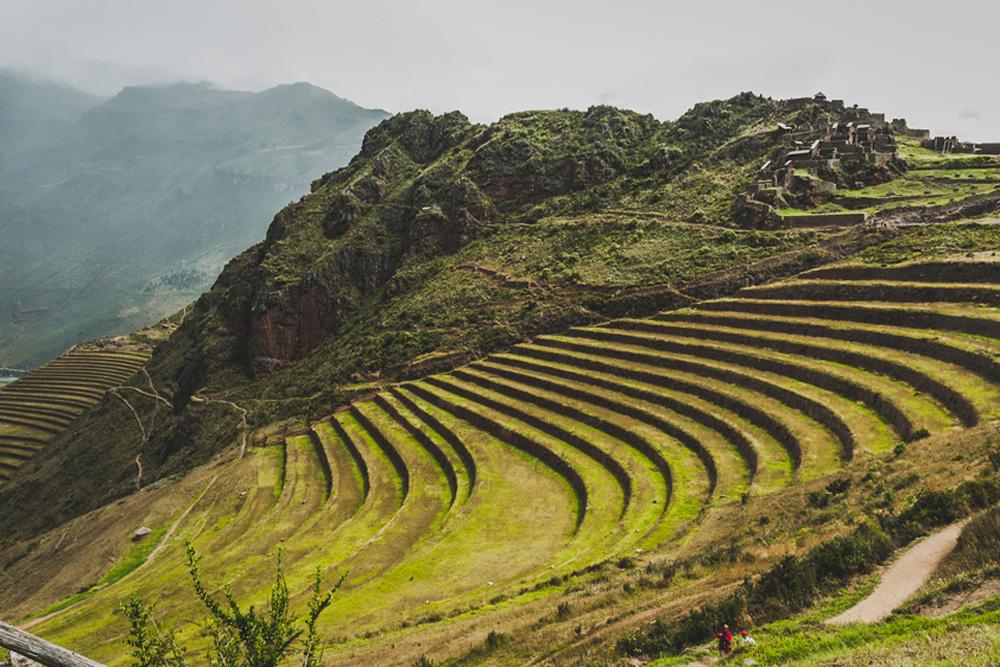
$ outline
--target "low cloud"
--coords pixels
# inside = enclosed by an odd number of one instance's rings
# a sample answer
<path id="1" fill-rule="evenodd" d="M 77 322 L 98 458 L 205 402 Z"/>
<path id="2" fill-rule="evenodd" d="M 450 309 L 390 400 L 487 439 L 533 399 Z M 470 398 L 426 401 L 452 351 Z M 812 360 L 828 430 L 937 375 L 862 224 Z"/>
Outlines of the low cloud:
<path id="1" fill-rule="evenodd" d="M 962 119 L 982 120 L 982 115 L 979 111 L 966 109 L 958 112 L 958 117 Z"/>

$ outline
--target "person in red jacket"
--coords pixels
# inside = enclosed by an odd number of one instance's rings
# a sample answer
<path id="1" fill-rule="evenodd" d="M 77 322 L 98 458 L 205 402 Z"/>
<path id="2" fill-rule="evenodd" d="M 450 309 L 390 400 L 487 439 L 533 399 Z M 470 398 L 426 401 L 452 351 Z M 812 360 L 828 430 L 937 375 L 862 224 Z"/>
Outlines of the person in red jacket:
<path id="1" fill-rule="evenodd" d="M 728 626 L 728 624 L 724 624 L 722 630 L 716 633 L 716 637 L 718 638 L 718 647 L 720 656 L 728 655 L 732 649 L 732 643 L 733 635 Z"/>

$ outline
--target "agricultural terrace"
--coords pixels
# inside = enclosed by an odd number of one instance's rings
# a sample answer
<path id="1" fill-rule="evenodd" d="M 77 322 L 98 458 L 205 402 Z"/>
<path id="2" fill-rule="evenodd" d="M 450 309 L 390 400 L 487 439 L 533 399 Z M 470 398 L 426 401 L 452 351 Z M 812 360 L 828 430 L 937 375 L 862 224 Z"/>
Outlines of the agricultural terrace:
<path id="1" fill-rule="evenodd" d="M 154 528 L 154 545 L 123 559 L 131 563 L 126 576 L 85 589 L 66 601 L 40 590 L 15 608 L 25 618 L 49 611 L 34 631 L 113 664 L 121 664 L 125 627 L 113 610 L 129 592 L 158 591 L 158 613 L 196 644 L 197 629 L 186 623 L 194 609 L 180 554 L 185 540 L 207 555 L 205 577 L 230 583 L 243 600 L 263 601 L 279 543 L 297 602 L 306 599 L 311 574 L 318 565 L 329 579 L 349 574 L 322 624 L 336 664 L 370 664 L 389 641 L 403 653 L 453 652 L 479 634 L 484 614 L 503 619 L 564 589 L 560 582 L 611 560 L 644 558 L 697 540 L 700 531 L 745 502 L 836 471 L 853 460 L 996 416 L 1000 397 L 1000 263 L 979 257 L 876 266 L 846 263 L 821 267 L 780 283 L 749 287 L 732 296 L 643 319 L 623 319 L 544 336 L 452 371 L 393 386 L 312 423 L 257 430 L 247 456 L 206 467 L 155 496 L 109 529 L 126 534 L 142 521 Z M 108 564 L 81 553 L 52 556 L 78 559 L 99 582 Z M 119 362 L 123 375 L 140 362 Z M 67 528 L 71 533 L 86 524 L 81 518 Z M 30 377 L 27 386 L 49 386 Z"/>
<path id="2" fill-rule="evenodd" d="M 71 349 L 52 361 L 25 374 L 12 383 L 0 386 L 0 485 L 10 478 L 18 468 L 73 422 L 81 414 L 98 403 L 108 390 L 124 383 L 140 369 L 149 357 L 149 347 L 122 337 L 84 343 Z"/>

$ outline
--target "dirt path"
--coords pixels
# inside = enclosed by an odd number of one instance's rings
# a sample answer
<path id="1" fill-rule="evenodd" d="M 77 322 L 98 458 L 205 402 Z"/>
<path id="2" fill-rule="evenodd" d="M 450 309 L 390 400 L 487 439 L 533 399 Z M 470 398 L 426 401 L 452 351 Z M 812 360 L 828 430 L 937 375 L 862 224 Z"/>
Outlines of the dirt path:
<path id="1" fill-rule="evenodd" d="M 872 623 L 880 621 L 887 617 L 927 581 L 940 563 L 954 548 L 966 522 L 961 521 L 935 533 L 911 547 L 899 558 L 888 567 L 875 590 L 866 598 L 841 614 L 828 620 L 832 624 L 863 623 Z"/>

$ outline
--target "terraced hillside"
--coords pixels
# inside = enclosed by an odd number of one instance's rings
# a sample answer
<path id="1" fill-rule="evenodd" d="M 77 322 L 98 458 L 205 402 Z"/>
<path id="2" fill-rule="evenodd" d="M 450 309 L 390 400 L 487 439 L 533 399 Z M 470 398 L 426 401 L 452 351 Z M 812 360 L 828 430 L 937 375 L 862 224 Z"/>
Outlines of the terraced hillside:
<path id="1" fill-rule="evenodd" d="M 127 500 L 114 511 L 80 518 L 37 542 L 30 559 L 11 551 L 0 554 L 9 575 L 29 577 L 39 563 L 70 563 L 41 590 L 0 593 L 0 609 L 23 618 L 45 614 L 33 631 L 114 664 L 122 664 L 123 623 L 113 609 L 128 592 L 156 591 L 159 613 L 196 641 L 180 553 L 185 539 L 212 557 L 204 564 L 207 578 L 228 581 L 243 599 L 263 600 L 274 547 L 282 543 L 296 599 L 307 596 L 310 573 L 319 565 L 330 577 L 348 571 L 348 581 L 323 620 L 330 660 L 340 665 L 385 662 L 387 646 L 402 665 L 425 653 L 448 658 L 475 650 L 489 627 L 527 627 L 559 599 L 584 604 L 588 593 L 564 583 L 609 561 L 662 557 L 714 538 L 740 504 L 837 471 L 853 459 L 871 457 L 908 442 L 995 418 L 1000 402 L 1000 263 L 973 259 L 903 263 L 883 268 L 843 263 L 805 272 L 793 280 L 747 288 L 735 295 L 642 319 L 628 318 L 543 336 L 453 371 L 395 385 L 312 423 L 276 425 L 255 431 L 248 456 L 230 455 L 180 481 Z M 88 527 L 99 521 L 104 535 L 128 536 L 139 524 L 153 527 L 153 542 L 95 556 Z M 108 569 L 109 553 L 130 567 Z M 98 582 L 69 597 L 81 580 Z M 514 650 L 507 663 L 525 659 Z"/>
<path id="2" fill-rule="evenodd" d="M 16 470 L 54 437 L 63 431 L 81 414 L 98 403 L 108 390 L 122 384 L 138 371 L 149 357 L 150 348 L 121 337 L 76 346 L 52 361 L 24 375 L 14 382 L 0 387 L 0 484 L 11 477 Z"/>

